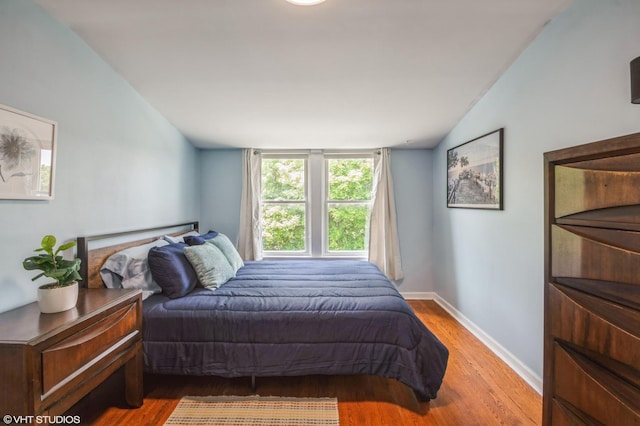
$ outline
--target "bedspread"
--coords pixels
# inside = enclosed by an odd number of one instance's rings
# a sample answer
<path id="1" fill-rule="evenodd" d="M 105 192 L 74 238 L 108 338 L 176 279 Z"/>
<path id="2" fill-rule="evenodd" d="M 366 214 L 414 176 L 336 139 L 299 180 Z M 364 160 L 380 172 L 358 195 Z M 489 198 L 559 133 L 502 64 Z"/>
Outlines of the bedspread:
<path id="1" fill-rule="evenodd" d="M 390 281 L 372 263 L 356 260 L 294 260 L 248 262 L 238 271 L 236 276 L 215 291 L 199 288 L 182 298 L 170 299 L 162 295 L 153 295 L 143 303 L 144 357 L 146 371 L 164 374 L 215 375 L 226 377 L 328 374 L 372 374 L 396 379 L 412 388 L 422 400 L 434 399 L 442 381 L 448 358 L 448 351 L 417 317 Z"/>

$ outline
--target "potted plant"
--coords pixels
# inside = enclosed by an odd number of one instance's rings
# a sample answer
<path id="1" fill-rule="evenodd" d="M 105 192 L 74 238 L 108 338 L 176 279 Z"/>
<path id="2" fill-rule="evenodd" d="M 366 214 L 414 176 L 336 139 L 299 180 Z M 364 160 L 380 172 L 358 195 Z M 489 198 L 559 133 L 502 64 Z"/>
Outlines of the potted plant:
<path id="1" fill-rule="evenodd" d="M 53 279 L 53 282 L 42 285 L 38 288 L 38 303 L 42 313 L 52 313 L 64 311 L 72 308 L 77 304 L 78 290 L 78 282 L 81 278 L 79 271 L 81 260 L 77 258 L 70 260 L 66 260 L 59 253 L 75 246 L 76 242 L 72 241 L 55 248 L 56 238 L 52 235 L 45 235 L 41 242 L 41 246 L 33 251 L 44 253 L 26 258 L 22 263 L 25 270 L 41 270 L 41 273 L 32 278 L 32 282 L 43 276 Z"/>

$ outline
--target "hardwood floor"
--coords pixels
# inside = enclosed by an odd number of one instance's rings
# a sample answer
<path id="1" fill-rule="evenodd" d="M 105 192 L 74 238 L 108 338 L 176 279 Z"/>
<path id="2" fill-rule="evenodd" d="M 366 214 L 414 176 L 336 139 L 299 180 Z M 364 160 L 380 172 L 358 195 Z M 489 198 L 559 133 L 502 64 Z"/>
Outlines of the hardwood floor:
<path id="1" fill-rule="evenodd" d="M 450 349 L 450 357 L 444 381 L 436 399 L 429 402 L 418 402 L 410 389 L 394 380 L 373 376 L 312 376 L 256 379 L 257 394 L 299 397 L 338 397 L 340 425 L 453 425 L 536 425 L 541 423 L 542 398 L 532 388 L 469 332 L 433 301 L 409 301 L 410 305 L 425 324 Z M 215 377 L 194 377 L 146 375 L 144 405 L 138 409 L 127 408 L 121 391 L 112 387 L 121 385 L 121 378 L 115 377 L 81 401 L 66 414 L 80 414 L 82 424 L 105 425 L 162 425 L 175 407 L 182 395 L 251 395 L 250 378 L 227 379 Z"/>

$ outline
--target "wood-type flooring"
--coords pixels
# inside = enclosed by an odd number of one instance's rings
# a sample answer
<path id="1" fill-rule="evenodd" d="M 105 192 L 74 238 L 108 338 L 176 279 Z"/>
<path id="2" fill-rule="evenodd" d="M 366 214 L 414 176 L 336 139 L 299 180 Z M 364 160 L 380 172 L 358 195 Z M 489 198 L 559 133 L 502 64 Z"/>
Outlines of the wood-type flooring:
<path id="1" fill-rule="evenodd" d="M 317 376 L 256 378 L 256 393 L 262 396 L 317 397 L 338 397 L 340 424 L 344 426 L 383 425 L 449 425 L 453 426 L 464 425 L 536 425 L 541 423 L 542 397 L 466 329 L 433 301 L 411 300 L 410 304 L 422 321 L 449 348 L 450 356 L 447 371 L 437 398 L 429 402 L 419 402 L 409 388 L 394 380 L 373 376 Z M 120 372 L 73 407 L 67 414 L 80 416 L 82 425 L 163 425 L 183 395 L 250 395 L 250 378 L 193 377 L 144 375 L 144 405 L 137 409 L 127 408 L 122 389 L 122 377 Z"/>

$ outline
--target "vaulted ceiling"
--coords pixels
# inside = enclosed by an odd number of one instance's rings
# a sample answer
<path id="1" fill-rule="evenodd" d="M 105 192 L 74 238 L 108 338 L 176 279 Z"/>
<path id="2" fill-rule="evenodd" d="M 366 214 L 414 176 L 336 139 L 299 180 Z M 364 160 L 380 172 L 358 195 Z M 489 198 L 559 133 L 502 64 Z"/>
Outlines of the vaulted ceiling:
<path id="1" fill-rule="evenodd" d="M 72 29 L 162 114 L 198 147 L 317 148 L 367 148 L 385 146 L 434 147 L 501 75 L 550 20 L 570 4 L 571 0 L 329 0 L 316 6 L 297 6 L 282 0 L 34 0 L 57 19 Z"/>

